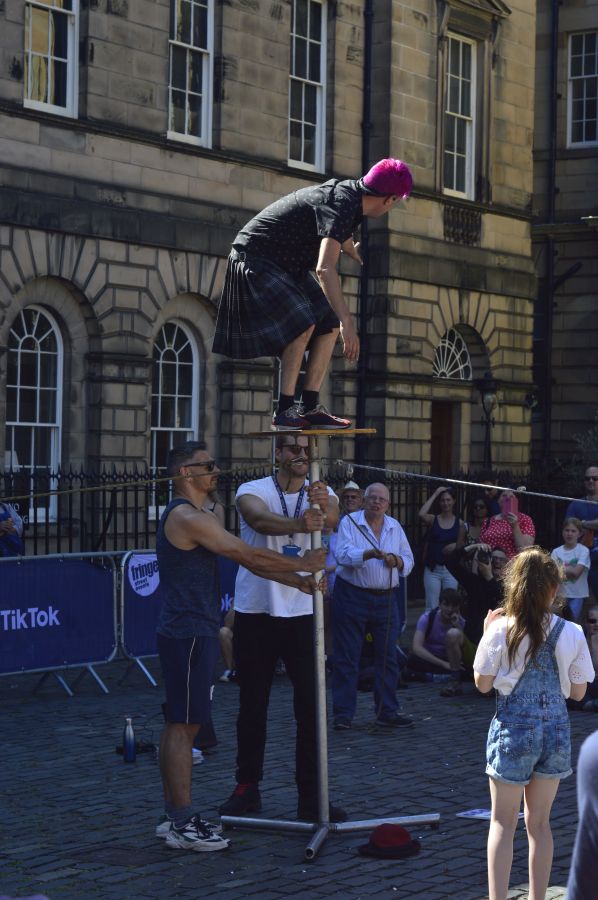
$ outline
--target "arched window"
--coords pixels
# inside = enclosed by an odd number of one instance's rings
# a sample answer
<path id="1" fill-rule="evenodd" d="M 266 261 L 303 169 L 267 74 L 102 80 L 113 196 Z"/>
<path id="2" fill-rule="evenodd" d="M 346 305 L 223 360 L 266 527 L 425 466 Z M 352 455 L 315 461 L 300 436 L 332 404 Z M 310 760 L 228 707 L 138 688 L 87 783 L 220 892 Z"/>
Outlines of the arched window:
<path id="1" fill-rule="evenodd" d="M 170 449 L 177 444 L 197 438 L 199 433 L 199 356 L 197 344 L 188 328 L 180 322 L 171 320 L 162 327 L 155 342 L 153 352 L 151 438 L 151 469 L 163 469 Z"/>
<path id="2" fill-rule="evenodd" d="M 433 376 L 437 378 L 447 378 L 468 381 L 472 380 L 472 366 L 469 351 L 463 338 L 456 329 L 450 328 L 442 338 L 436 351 L 433 364 Z"/>
<path id="3" fill-rule="evenodd" d="M 30 476 L 22 485 L 42 484 L 36 476 L 44 478 L 58 469 L 60 462 L 62 412 L 63 344 L 59 328 L 50 313 L 39 306 L 31 305 L 22 310 L 13 322 L 8 339 L 6 398 L 6 466 L 24 476 Z M 44 500 L 37 514 L 38 518 L 48 510 L 51 518 L 55 511 L 55 499 L 53 496 L 47 506 Z"/>

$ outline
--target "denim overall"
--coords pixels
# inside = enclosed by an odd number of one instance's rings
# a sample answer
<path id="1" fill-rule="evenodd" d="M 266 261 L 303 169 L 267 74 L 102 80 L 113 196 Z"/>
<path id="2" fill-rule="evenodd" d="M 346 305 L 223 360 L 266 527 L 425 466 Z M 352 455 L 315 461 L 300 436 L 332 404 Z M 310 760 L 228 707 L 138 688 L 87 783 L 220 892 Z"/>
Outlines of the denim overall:
<path id="1" fill-rule="evenodd" d="M 555 651 L 556 642 L 565 624 L 560 618 L 533 660 L 528 662 L 524 671 L 510 695 L 497 695 L 497 709 L 489 729 L 486 754 L 487 758 L 486 774 L 499 781 L 522 785 L 529 783 L 531 777 L 564 778 L 571 774 L 570 721 L 561 687 Z"/>

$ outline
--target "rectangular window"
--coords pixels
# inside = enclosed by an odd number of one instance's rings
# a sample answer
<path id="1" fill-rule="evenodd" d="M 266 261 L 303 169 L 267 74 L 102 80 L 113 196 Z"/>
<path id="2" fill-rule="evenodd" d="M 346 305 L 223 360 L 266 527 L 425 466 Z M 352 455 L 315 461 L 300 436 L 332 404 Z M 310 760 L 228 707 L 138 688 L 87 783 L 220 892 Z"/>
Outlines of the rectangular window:
<path id="1" fill-rule="evenodd" d="M 169 90 L 169 114 L 168 137 L 205 146 L 211 146 L 212 91 L 213 69 L 213 0 L 171 0 L 171 22 Z"/>
<path id="2" fill-rule="evenodd" d="M 289 164 L 317 171 L 324 171 L 325 126 L 326 20 L 326 3 L 321 0 L 292 0 L 292 16 L 290 42 L 289 123 Z"/>
<path id="3" fill-rule="evenodd" d="M 569 67 L 569 100 L 568 104 L 569 132 L 569 146 L 598 145 L 598 31 L 570 35 Z"/>
<path id="4" fill-rule="evenodd" d="M 78 26 L 79 0 L 26 0 L 25 5 L 24 106 L 72 117 L 77 117 L 78 85 Z"/>
<path id="5" fill-rule="evenodd" d="M 476 59 L 474 42 L 449 33 L 447 37 L 447 47 L 445 61 L 444 143 L 443 148 L 443 188 L 445 193 L 469 199 L 474 199 L 475 183 L 475 157 Z"/>
<path id="6" fill-rule="evenodd" d="M 40 521 L 55 520 L 57 504 L 55 495 L 47 496 L 47 492 L 55 490 L 57 485 L 55 474 L 59 468 L 62 412 L 63 347 L 58 327 L 48 313 L 40 307 L 33 305 L 19 312 L 9 332 L 6 377 L 6 435 L 5 458 L 16 477 L 13 483 L 13 494 L 31 494 L 28 513 L 30 519 Z M 21 512 L 25 513 L 27 500 L 21 500 Z"/>

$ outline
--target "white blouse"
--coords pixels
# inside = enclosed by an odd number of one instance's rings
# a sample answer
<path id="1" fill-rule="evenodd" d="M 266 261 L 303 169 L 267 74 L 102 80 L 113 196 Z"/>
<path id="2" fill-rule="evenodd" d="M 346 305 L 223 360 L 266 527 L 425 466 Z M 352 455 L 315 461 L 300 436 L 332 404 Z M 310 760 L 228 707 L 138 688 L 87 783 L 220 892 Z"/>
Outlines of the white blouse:
<path id="1" fill-rule="evenodd" d="M 478 646 L 474 662 L 474 669 L 479 675 L 495 675 L 494 687 L 501 695 L 510 695 L 525 669 L 525 655 L 529 645 L 529 638 L 525 636 L 518 647 L 512 667 L 509 666 L 506 638 L 507 628 L 511 621 L 504 616 L 494 621 L 483 636 Z M 595 673 L 586 639 L 580 626 L 572 622 L 566 621 L 564 627 L 557 641 L 555 651 L 562 691 L 565 698 L 569 698 L 571 691 L 571 683 L 593 682 Z M 557 615 L 551 615 L 549 632 L 557 623 L 558 619 Z"/>

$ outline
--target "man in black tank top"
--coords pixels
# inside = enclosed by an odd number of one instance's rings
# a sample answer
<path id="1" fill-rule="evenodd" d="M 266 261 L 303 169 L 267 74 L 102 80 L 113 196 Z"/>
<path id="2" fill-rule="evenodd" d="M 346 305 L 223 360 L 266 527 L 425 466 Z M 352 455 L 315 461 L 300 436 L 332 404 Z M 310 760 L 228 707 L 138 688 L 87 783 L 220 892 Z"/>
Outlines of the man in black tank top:
<path id="1" fill-rule="evenodd" d="M 219 470 L 202 443 L 190 441 L 170 451 L 167 467 L 174 483 L 174 497 L 161 516 L 156 543 L 162 606 L 157 632 L 157 644 L 165 683 L 167 720 L 160 742 L 160 767 L 165 797 L 165 816 L 156 829 L 156 835 L 165 838 L 168 847 L 206 852 L 228 848 L 229 841 L 194 811 L 191 796 L 192 745 L 200 725 L 210 719 L 210 694 L 218 648 L 220 605 L 216 575 L 217 554 L 226 556 L 262 577 L 275 580 L 311 595 L 315 587 L 313 575 L 298 575 L 299 571 L 315 573 L 325 568 L 325 551 L 306 551 L 302 557 L 291 557 L 270 550 L 251 547 L 225 530 L 213 513 L 203 509 L 208 494 L 216 488 Z"/>

